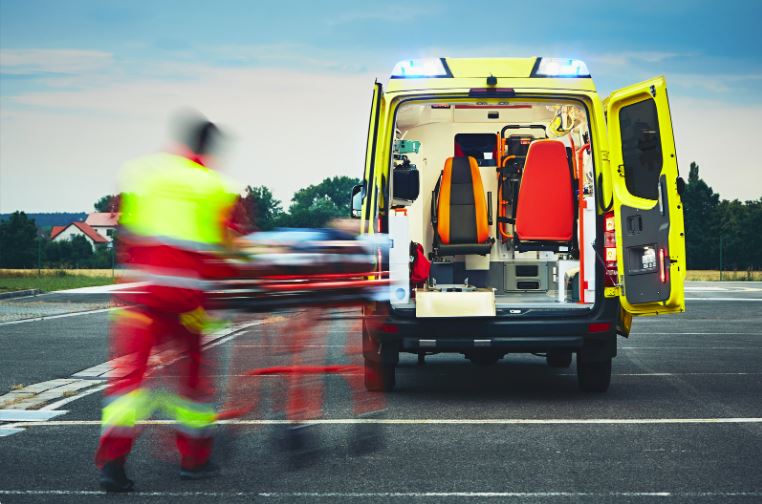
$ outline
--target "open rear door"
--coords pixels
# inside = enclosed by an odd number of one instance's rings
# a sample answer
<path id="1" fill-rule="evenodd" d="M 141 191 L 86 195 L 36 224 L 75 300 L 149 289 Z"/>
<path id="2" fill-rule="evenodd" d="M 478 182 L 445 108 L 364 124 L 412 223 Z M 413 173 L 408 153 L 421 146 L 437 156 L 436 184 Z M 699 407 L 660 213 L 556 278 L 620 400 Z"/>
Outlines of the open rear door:
<path id="1" fill-rule="evenodd" d="M 382 85 L 376 81 L 374 87 L 369 123 L 363 183 L 364 187 L 364 196 L 362 206 L 362 214 L 361 233 L 374 234 L 374 227 L 375 209 L 377 205 L 378 191 L 376 182 L 377 176 L 375 172 L 375 161 L 378 142 L 378 138 L 380 131 L 380 109 L 382 93 Z"/>
<path id="2" fill-rule="evenodd" d="M 613 186 L 620 296 L 623 310 L 632 315 L 650 315 L 685 311 L 684 280 L 686 268 L 684 226 L 682 203 L 678 190 L 678 169 L 665 78 L 659 77 L 616 91 L 607 99 L 606 104 Z"/>

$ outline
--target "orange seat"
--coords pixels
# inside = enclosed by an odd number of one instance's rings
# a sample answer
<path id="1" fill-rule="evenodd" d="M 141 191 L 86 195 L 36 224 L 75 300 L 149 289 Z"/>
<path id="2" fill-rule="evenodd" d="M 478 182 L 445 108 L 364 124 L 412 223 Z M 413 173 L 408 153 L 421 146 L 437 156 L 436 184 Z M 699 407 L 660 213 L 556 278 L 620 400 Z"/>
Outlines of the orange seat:
<path id="1" fill-rule="evenodd" d="M 476 158 L 470 157 L 452 157 L 447 159 L 439 181 L 432 195 L 432 222 L 435 231 L 434 250 L 436 255 L 477 254 L 488 254 L 494 241 L 490 236 L 491 214 L 491 205 L 486 201 L 484 190 Z"/>
<path id="2" fill-rule="evenodd" d="M 556 140 L 537 140 L 530 144 L 519 188 L 515 222 L 515 241 L 519 250 L 547 250 L 549 246 L 572 245 L 574 230 L 574 201 L 573 188 L 566 148 L 563 142 Z"/>

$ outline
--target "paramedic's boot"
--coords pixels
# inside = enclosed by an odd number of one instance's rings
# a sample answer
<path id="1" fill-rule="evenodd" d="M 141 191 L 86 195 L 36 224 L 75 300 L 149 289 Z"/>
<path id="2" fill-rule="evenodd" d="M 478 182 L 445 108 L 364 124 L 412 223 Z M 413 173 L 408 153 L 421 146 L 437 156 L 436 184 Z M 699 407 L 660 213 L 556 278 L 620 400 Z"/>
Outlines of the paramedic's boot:
<path id="1" fill-rule="evenodd" d="M 384 410 L 372 413 L 364 414 L 359 417 L 360 423 L 353 424 L 350 440 L 350 450 L 352 455 L 366 455 L 374 452 L 384 447 L 384 434 L 381 423 L 373 421 L 384 418 Z M 366 419 L 369 422 L 361 422 Z"/>
<path id="2" fill-rule="evenodd" d="M 134 481 L 127 478 L 124 467 L 124 461 L 110 461 L 103 466 L 101 470 L 99 482 L 101 488 L 107 492 L 131 492 L 134 488 Z"/>
<path id="3" fill-rule="evenodd" d="M 217 477 L 221 471 L 219 466 L 211 461 L 208 461 L 204 464 L 194 468 L 187 468 L 181 467 L 180 474 L 181 479 L 186 480 L 199 480 Z"/>

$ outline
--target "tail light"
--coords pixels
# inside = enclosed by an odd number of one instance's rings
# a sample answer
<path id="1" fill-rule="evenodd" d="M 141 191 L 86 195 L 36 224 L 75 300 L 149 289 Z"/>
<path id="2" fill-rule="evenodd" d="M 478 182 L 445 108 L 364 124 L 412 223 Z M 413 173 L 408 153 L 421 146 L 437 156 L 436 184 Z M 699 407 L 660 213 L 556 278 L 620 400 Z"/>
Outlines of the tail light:
<path id="1" fill-rule="evenodd" d="M 617 285 L 618 267 L 618 263 L 616 242 L 615 229 L 616 225 L 614 211 L 606 213 L 604 217 L 604 234 L 605 272 L 604 285 L 608 287 L 612 287 Z"/>
<path id="2" fill-rule="evenodd" d="M 659 262 L 660 280 L 662 284 L 667 283 L 669 278 L 668 275 L 668 270 L 669 268 L 667 254 L 666 250 L 663 248 L 659 248 Z"/>

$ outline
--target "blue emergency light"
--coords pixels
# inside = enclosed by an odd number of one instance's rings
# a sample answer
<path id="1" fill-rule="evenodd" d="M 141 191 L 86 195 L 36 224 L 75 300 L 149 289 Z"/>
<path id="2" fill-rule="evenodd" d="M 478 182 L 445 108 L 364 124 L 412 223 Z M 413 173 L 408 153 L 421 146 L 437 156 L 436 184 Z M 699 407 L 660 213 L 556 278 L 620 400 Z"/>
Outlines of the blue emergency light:
<path id="1" fill-rule="evenodd" d="M 587 66 L 583 61 L 575 59 L 557 58 L 538 58 L 534 68 L 530 77 L 555 77 L 586 78 L 590 78 L 591 76 Z"/>
<path id="2" fill-rule="evenodd" d="M 391 75 L 391 79 L 418 78 L 447 78 L 452 76 L 444 58 L 426 58 L 424 59 L 415 59 L 403 60 L 397 63 L 394 68 Z"/>

